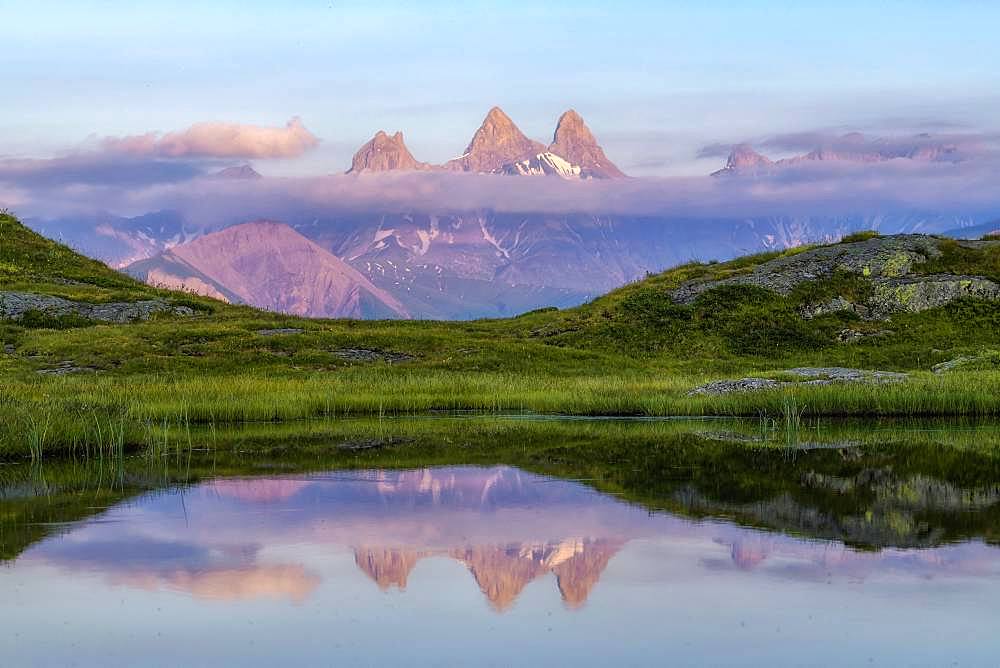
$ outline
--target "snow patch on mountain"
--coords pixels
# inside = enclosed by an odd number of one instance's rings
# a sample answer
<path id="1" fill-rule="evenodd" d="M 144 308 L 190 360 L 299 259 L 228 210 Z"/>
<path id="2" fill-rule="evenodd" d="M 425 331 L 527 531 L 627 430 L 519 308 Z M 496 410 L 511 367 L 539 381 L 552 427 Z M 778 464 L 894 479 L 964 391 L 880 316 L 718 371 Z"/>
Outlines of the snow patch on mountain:
<path id="1" fill-rule="evenodd" d="M 543 175 L 548 176 L 558 176 L 565 179 L 581 179 L 582 171 L 581 167 L 572 164 L 563 158 L 551 152 L 542 152 L 533 157 L 512 163 L 501 169 L 502 173 L 510 175 L 535 176 Z"/>

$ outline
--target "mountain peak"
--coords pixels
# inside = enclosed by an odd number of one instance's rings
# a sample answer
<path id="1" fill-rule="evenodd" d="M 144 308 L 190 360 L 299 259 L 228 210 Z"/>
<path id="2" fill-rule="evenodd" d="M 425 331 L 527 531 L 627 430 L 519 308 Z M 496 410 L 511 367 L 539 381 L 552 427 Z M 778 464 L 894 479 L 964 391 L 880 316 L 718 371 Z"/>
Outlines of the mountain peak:
<path id="1" fill-rule="evenodd" d="M 416 160 L 405 145 L 403 133 L 399 131 L 390 136 L 385 130 L 380 130 L 354 154 L 351 167 L 347 173 L 374 172 L 397 170 L 421 170 L 428 169 L 429 165 Z"/>
<path id="2" fill-rule="evenodd" d="M 726 165 L 723 169 L 713 172 L 713 176 L 737 173 L 751 173 L 764 170 L 774 165 L 772 160 L 754 150 L 750 144 L 742 143 L 733 147 L 728 157 Z"/>
<path id="3" fill-rule="evenodd" d="M 504 111 L 496 106 L 489 110 L 480 127 L 473 136 L 463 155 L 446 163 L 445 168 L 457 171 L 492 173 L 501 170 L 505 165 L 532 157 L 546 150 L 545 145 L 527 138 Z"/>
<path id="4" fill-rule="evenodd" d="M 484 123 L 489 122 L 509 123 L 510 125 L 514 125 L 512 119 L 498 106 L 494 106 L 489 111 L 484 119 Z"/>
<path id="5" fill-rule="evenodd" d="M 262 178 L 261 174 L 256 171 L 252 166 L 248 164 L 243 165 L 227 167 L 216 172 L 211 175 L 213 178 L 230 179 L 258 179 Z"/>
<path id="6" fill-rule="evenodd" d="M 560 116 L 553 138 L 553 142 L 549 147 L 548 151 L 560 156 L 580 168 L 583 177 L 604 178 L 618 178 L 626 176 L 621 170 L 609 160 L 581 116 L 574 109 L 569 109 Z"/>
<path id="7" fill-rule="evenodd" d="M 558 143 L 561 139 L 566 139 L 571 138 L 596 144 L 596 140 L 585 123 L 582 117 L 573 109 L 569 109 L 562 114 L 558 120 L 556 129 L 554 135 L 553 142 Z"/>

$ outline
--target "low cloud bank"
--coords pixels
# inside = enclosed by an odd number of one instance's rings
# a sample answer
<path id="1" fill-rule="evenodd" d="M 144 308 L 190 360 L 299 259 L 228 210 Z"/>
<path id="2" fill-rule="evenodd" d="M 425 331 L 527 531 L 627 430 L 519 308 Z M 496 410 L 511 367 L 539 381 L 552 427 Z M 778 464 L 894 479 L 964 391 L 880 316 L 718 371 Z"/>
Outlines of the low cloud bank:
<path id="1" fill-rule="evenodd" d="M 901 164 L 894 162 L 847 168 L 843 165 L 808 165 L 764 178 L 671 178 L 610 181 L 569 182 L 558 179 L 439 173 L 411 173 L 283 179 L 267 178 L 249 182 L 202 178 L 138 188 L 103 185 L 80 185 L 50 189 L 43 195 L 37 190 L 19 205 L 31 216 L 64 216 L 98 209 L 130 216 L 161 209 L 178 210 L 194 223 L 210 225 L 229 220 L 259 218 L 283 219 L 367 212 L 410 212 L 443 213 L 486 209 L 506 213 L 573 213 L 605 215 L 704 218 L 729 218 L 795 215 L 838 215 L 862 212 L 903 211 L 1000 216 L 1000 190 L 996 189 L 1000 169 L 949 163 Z"/>
<path id="2" fill-rule="evenodd" d="M 146 142 L 48 160 L 0 160 L 0 204 L 26 217 L 63 217 L 105 212 L 127 216 L 167 209 L 178 210 L 190 222 L 210 226 L 241 219 L 266 218 L 281 220 L 359 213 L 440 213 L 491 210 L 503 213 L 595 214 L 599 215 L 729 219 L 768 216 L 825 216 L 908 212 L 1000 219 L 1000 152 L 982 149 L 974 159 L 950 161 L 897 159 L 867 163 L 838 160 L 802 162 L 758 176 L 641 178 L 569 182 L 553 177 L 520 177 L 439 172 L 401 172 L 297 178 L 265 178 L 248 181 L 208 178 L 226 150 L 279 152 L 284 149 L 255 144 L 257 133 L 238 131 L 220 145 L 191 130 Z M 987 135 L 979 135 L 978 146 L 992 146 Z M 291 135 L 298 133 L 294 119 L 289 125 Z M 805 140 L 786 139 L 786 147 Z"/>

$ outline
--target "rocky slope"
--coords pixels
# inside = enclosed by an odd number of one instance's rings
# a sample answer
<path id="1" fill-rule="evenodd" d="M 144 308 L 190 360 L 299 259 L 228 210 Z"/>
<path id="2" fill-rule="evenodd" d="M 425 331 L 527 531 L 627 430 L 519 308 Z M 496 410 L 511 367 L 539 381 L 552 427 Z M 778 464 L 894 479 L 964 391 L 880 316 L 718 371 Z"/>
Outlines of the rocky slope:
<path id="1" fill-rule="evenodd" d="M 243 303 L 274 311 L 313 317 L 343 317 L 362 318 L 385 317 L 406 318 L 410 314 L 396 298 L 375 286 L 353 268 L 282 223 L 256 222 L 239 225 L 203 236 L 192 242 L 177 246 L 152 259 L 131 265 L 127 272 L 149 283 L 175 289 L 181 289 L 234 302 Z"/>
<path id="2" fill-rule="evenodd" d="M 900 235 L 887 237 L 875 237 L 853 242 L 821 247 L 782 257 L 757 265 L 748 273 L 720 280 L 690 281 L 673 291 L 672 296 L 677 303 L 690 304 L 706 291 L 725 286 L 746 285 L 760 287 L 787 296 L 800 285 L 818 280 L 834 278 L 837 273 L 859 277 L 865 281 L 867 289 L 862 297 L 849 298 L 843 295 L 824 302 L 805 305 L 801 312 L 803 317 L 809 318 L 840 311 L 850 311 L 867 320 L 886 320 L 896 313 L 921 311 L 941 306 L 964 297 L 994 300 L 1000 299 L 1000 284 L 986 277 L 943 273 L 927 274 L 917 271 L 919 265 L 942 256 L 941 242 L 937 238 L 921 235 Z M 1000 245 L 993 241 L 960 241 L 963 248 L 978 250 Z"/>

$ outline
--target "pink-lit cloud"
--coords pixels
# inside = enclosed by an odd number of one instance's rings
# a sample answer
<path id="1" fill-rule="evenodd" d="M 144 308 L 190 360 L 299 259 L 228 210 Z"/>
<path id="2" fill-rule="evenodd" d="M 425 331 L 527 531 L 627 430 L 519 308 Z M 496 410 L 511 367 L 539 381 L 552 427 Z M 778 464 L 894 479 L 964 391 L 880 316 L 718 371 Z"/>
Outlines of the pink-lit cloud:
<path id="1" fill-rule="evenodd" d="M 105 151 L 123 155 L 168 158 L 248 158 L 252 159 L 297 157 L 319 144 L 318 138 L 309 131 L 298 117 L 294 117 L 283 127 L 268 127 L 253 125 L 217 122 L 201 122 L 181 131 L 163 134 L 152 132 L 140 135 L 104 138 L 99 145 Z"/>

